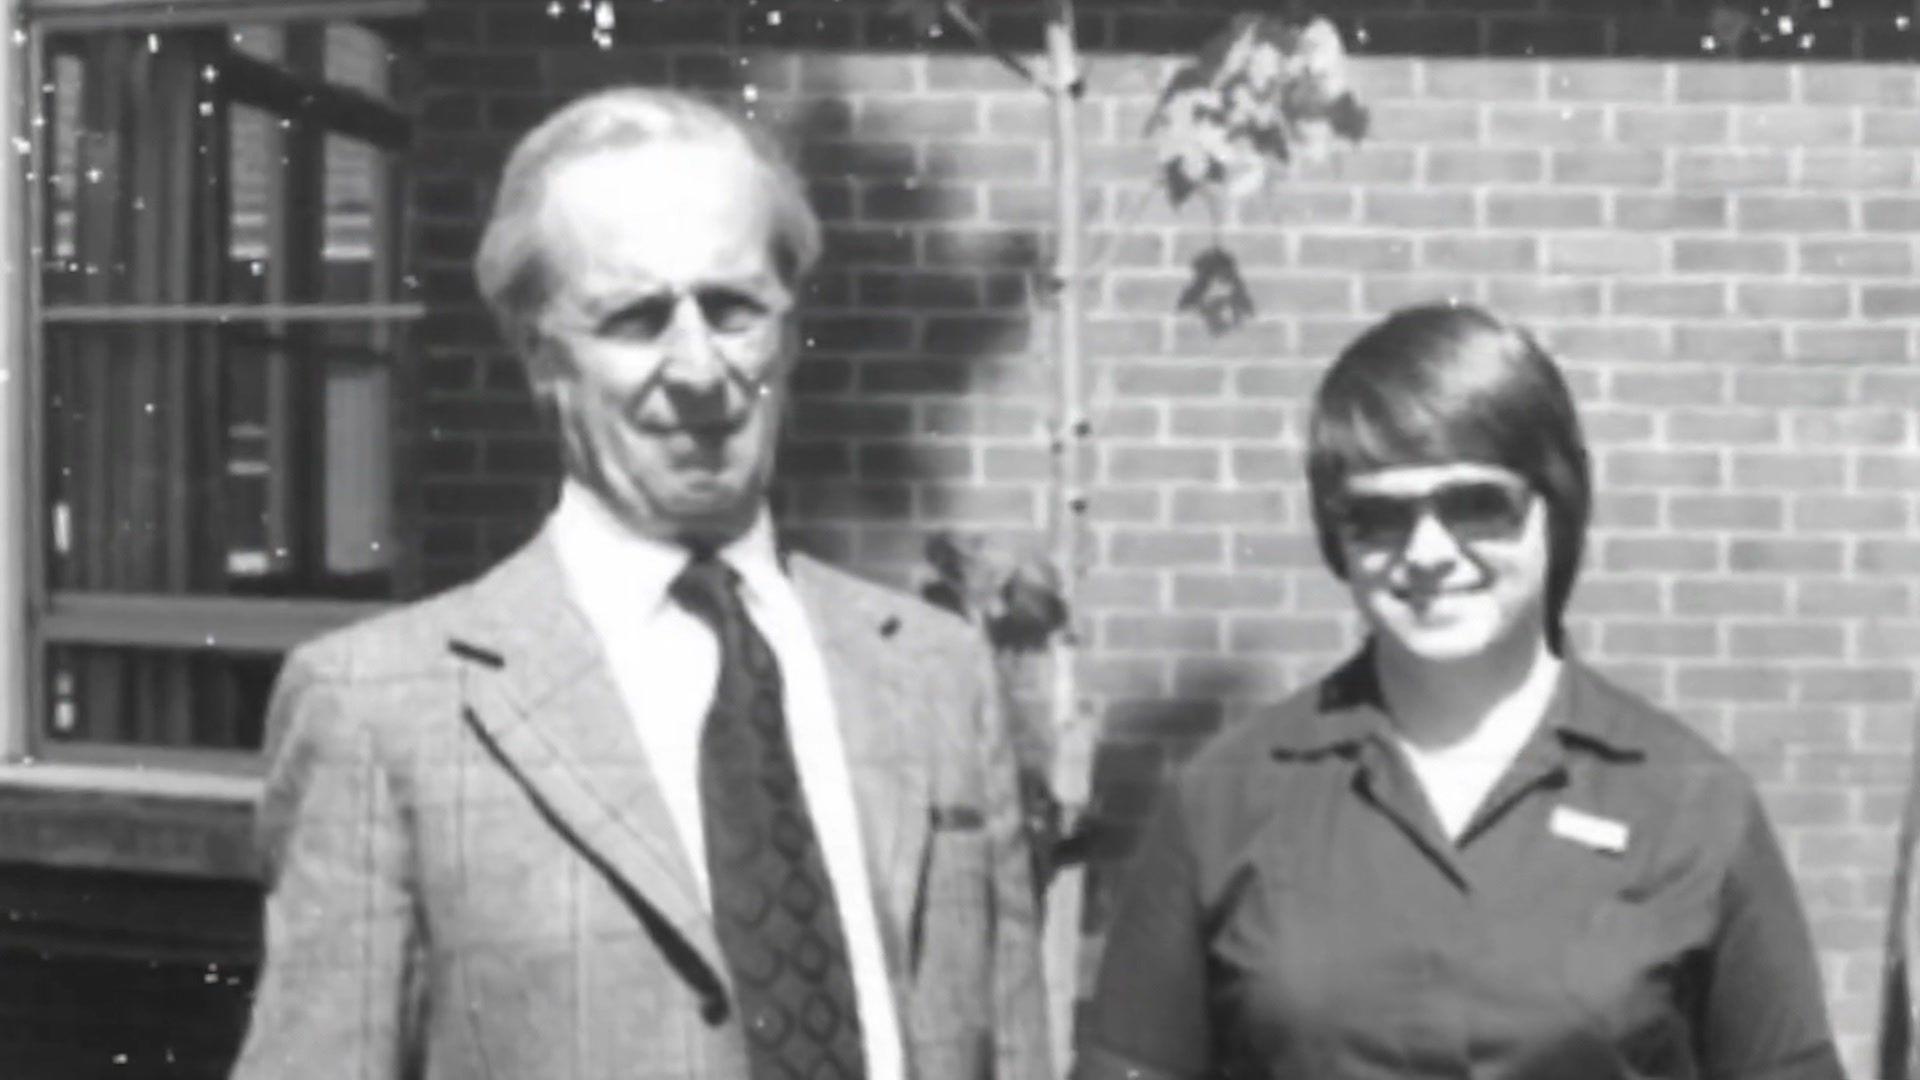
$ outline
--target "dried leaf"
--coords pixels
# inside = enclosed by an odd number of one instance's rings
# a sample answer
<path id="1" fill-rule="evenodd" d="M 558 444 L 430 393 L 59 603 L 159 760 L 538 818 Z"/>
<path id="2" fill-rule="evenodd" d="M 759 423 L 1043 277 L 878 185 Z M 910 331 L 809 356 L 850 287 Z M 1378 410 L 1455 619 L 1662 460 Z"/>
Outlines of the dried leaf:
<path id="1" fill-rule="evenodd" d="M 1197 312 L 1212 334 L 1223 334 L 1241 325 L 1254 315 L 1255 310 L 1251 295 L 1242 277 L 1236 260 L 1230 253 L 1216 246 L 1203 251 L 1192 261 L 1190 282 L 1177 301 L 1179 310 Z"/>

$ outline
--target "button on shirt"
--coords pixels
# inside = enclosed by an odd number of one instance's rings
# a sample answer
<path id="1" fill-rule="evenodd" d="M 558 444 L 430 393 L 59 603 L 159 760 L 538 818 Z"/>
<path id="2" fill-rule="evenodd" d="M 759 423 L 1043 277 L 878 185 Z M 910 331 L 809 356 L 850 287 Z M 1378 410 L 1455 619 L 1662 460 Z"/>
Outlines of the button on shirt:
<path id="1" fill-rule="evenodd" d="M 708 627 L 670 598 L 667 589 L 691 557 L 683 546 L 632 534 L 590 491 L 568 481 L 552 518 L 552 536 L 573 597 L 604 649 L 617 688 L 629 714 L 703 895 L 708 887 L 698 774 L 700 738 L 719 674 L 719 644 Z M 904 1050 L 880 941 L 853 790 L 823 660 L 800 601 L 778 562 L 769 518 L 764 510 L 748 532 L 717 554 L 739 573 L 741 598 L 756 627 L 772 646 L 781 671 L 789 739 L 843 924 L 864 1040 L 868 1080 L 901 1080 Z"/>
<path id="2" fill-rule="evenodd" d="M 1365 654 L 1320 684 L 1221 736 L 1190 763 L 1162 801 L 1125 883 L 1078 1052 L 1077 1080 L 1184 1080 L 1205 1077 L 1472 1077 L 1476 1078 L 1753 1077 L 1840 1080 L 1808 932 L 1791 878 L 1750 783 L 1735 765 L 1689 730 L 1569 659 L 1542 721 L 1457 839 L 1447 841 L 1392 739 Z"/>

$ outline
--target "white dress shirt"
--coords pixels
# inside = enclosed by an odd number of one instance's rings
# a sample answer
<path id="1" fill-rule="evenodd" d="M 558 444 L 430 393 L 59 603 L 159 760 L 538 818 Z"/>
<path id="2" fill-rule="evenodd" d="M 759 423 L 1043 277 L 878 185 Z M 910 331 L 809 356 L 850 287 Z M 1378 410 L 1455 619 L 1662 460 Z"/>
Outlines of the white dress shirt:
<path id="1" fill-rule="evenodd" d="M 617 689 L 627 709 L 704 896 L 709 892 L 698 776 L 700 735 L 719 675 L 719 642 L 705 623 L 670 598 L 668 588 L 690 558 L 686 549 L 675 543 L 634 535 L 590 491 L 568 480 L 551 519 L 552 535 L 571 595 L 603 646 Z M 777 560 L 769 515 L 763 510 L 749 531 L 717 553 L 740 575 L 742 600 L 751 620 L 772 648 L 782 674 L 786 720 L 797 770 L 842 918 L 870 1080 L 902 1080 L 903 1048 L 890 982 L 886 973 L 852 785 L 823 660 L 802 605 Z"/>

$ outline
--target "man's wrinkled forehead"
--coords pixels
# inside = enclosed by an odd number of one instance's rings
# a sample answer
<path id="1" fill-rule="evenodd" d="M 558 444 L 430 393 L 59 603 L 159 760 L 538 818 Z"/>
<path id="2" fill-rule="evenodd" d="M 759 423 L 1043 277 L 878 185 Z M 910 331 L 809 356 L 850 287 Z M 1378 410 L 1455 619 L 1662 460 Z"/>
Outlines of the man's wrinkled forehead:
<path id="1" fill-rule="evenodd" d="M 597 149 L 557 164 L 548 177 L 537 214 L 541 250 L 550 270 L 569 277 L 634 276 L 666 285 L 686 285 L 716 275 L 732 280 L 767 278 L 770 284 L 779 283 L 774 205 L 762 165 L 747 151 L 724 141 L 677 139 Z M 711 227 L 717 221 L 729 223 L 723 230 Z"/>

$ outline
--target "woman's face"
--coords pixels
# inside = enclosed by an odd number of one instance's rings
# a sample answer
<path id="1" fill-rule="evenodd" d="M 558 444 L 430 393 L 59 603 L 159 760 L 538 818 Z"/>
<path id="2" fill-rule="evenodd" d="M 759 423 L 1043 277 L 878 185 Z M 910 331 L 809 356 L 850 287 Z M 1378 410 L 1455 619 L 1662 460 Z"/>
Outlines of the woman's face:
<path id="1" fill-rule="evenodd" d="M 1473 659 L 1507 645 L 1533 645 L 1544 638 L 1549 550 L 1546 503 L 1521 476 L 1498 466 L 1472 462 L 1396 466 L 1348 477 L 1334 514 L 1345 556 L 1348 583 L 1357 606 L 1382 644 L 1414 657 L 1436 662 Z"/>

